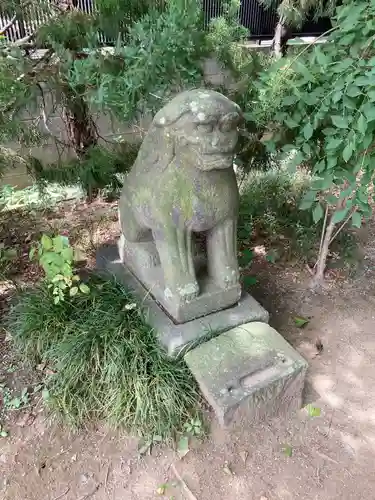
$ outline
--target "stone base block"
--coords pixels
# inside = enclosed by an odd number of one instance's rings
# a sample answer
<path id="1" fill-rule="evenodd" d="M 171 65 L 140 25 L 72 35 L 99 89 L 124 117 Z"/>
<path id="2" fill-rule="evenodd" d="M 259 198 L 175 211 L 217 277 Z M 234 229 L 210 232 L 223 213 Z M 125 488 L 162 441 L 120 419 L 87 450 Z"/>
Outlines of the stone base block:
<path id="1" fill-rule="evenodd" d="M 190 351 L 185 355 L 185 360 L 198 382 L 202 392 L 213 408 L 221 425 L 225 428 L 239 419 L 255 423 L 266 417 L 288 414 L 299 409 L 302 403 L 302 393 L 308 364 L 278 332 L 265 323 L 253 322 L 233 328 Z"/>
<path id="2" fill-rule="evenodd" d="M 118 281 L 128 288 L 132 290 L 144 307 L 149 324 L 154 328 L 160 342 L 170 355 L 177 355 L 188 345 L 213 332 L 219 333 L 239 325 L 253 321 L 259 321 L 268 322 L 269 316 L 267 311 L 252 297 L 248 293 L 243 293 L 239 302 L 234 306 L 185 323 L 175 323 L 171 318 L 153 298 L 148 291 L 129 270 L 121 262 L 116 244 L 111 246 L 104 246 L 99 249 L 97 255 L 97 268 L 115 276 Z"/>
<path id="3" fill-rule="evenodd" d="M 199 261 L 199 255 L 195 259 L 195 268 L 197 272 L 197 280 L 200 288 L 199 295 L 187 301 L 179 301 L 177 297 L 168 297 L 165 293 L 165 289 L 163 271 L 160 264 L 155 246 L 153 242 L 141 243 L 128 243 L 122 235 L 118 244 L 119 252 L 122 261 L 138 279 L 154 298 L 173 319 L 177 323 L 184 323 L 229 307 L 237 303 L 241 296 L 241 288 L 239 284 L 234 285 L 225 289 L 219 288 L 207 275 L 204 268 Z"/>

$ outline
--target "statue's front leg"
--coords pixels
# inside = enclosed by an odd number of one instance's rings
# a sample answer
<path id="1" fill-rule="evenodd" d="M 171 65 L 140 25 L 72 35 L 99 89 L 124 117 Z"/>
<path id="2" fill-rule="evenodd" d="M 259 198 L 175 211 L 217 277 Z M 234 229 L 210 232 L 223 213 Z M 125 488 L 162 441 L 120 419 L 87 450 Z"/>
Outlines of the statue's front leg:
<path id="1" fill-rule="evenodd" d="M 239 283 L 239 271 L 237 255 L 237 221 L 234 219 L 226 219 L 208 232 L 207 239 L 208 269 L 211 277 L 219 287 L 224 289 L 235 285 Z"/>
<path id="2" fill-rule="evenodd" d="M 169 226 L 159 230 L 153 231 L 154 238 L 159 255 L 165 283 L 164 294 L 167 299 L 176 300 L 180 302 L 186 302 L 195 298 L 199 293 L 199 289 L 195 274 L 193 259 L 192 242 L 192 236 L 191 232 L 179 227 Z"/>

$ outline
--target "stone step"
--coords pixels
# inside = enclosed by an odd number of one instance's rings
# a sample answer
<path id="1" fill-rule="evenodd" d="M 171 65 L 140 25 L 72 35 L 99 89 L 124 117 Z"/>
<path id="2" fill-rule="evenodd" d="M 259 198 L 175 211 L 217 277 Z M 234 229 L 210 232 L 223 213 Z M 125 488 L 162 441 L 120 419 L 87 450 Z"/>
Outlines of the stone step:
<path id="1" fill-rule="evenodd" d="M 274 329 L 264 322 L 250 322 L 229 330 L 189 351 L 185 356 L 185 360 L 198 383 L 203 394 L 214 410 L 221 426 L 227 427 L 245 418 L 247 422 L 256 423 L 266 418 L 276 416 L 286 416 L 300 409 L 302 404 L 302 394 L 308 365 L 305 359 Z"/>

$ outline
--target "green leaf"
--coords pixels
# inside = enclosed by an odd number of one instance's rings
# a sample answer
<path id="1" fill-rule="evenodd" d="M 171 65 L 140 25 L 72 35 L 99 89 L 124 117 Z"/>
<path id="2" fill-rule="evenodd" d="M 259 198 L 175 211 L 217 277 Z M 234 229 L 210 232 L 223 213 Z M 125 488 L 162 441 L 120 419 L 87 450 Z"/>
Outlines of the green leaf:
<path id="1" fill-rule="evenodd" d="M 309 416 L 312 417 L 319 417 L 321 414 L 321 409 L 318 407 L 313 406 L 315 405 L 309 404 L 304 408 L 307 410 Z"/>
<path id="2" fill-rule="evenodd" d="M 72 247 L 66 247 L 68 248 L 63 248 L 61 252 L 61 255 L 65 261 L 71 262 L 73 261 L 74 251 Z"/>
<path id="3" fill-rule="evenodd" d="M 11 407 L 15 409 L 19 409 L 21 406 L 21 399 L 18 397 L 14 397 L 10 402 Z"/>
<path id="4" fill-rule="evenodd" d="M 52 243 L 53 241 L 53 247 L 55 252 L 60 253 L 64 247 L 64 244 L 61 236 L 57 236 L 53 238 Z"/>
<path id="5" fill-rule="evenodd" d="M 253 251 L 250 249 L 244 249 L 241 256 L 240 257 L 239 261 L 241 267 L 245 267 L 249 265 L 252 262 L 254 255 Z"/>
<path id="6" fill-rule="evenodd" d="M 295 95 L 292 95 L 285 97 L 282 102 L 283 105 L 286 106 L 292 105 L 299 101 L 299 97 L 298 97 Z"/>
<path id="7" fill-rule="evenodd" d="M 90 289 L 86 284 L 82 283 L 79 286 L 80 291 L 85 294 L 89 294 L 90 293 Z"/>
<path id="8" fill-rule="evenodd" d="M 310 209 L 314 202 L 316 197 L 316 193 L 313 191 L 308 191 L 304 196 L 302 199 L 300 204 L 299 207 L 300 210 L 305 210 Z"/>
<path id="9" fill-rule="evenodd" d="M 318 64 L 322 66 L 323 67 L 328 63 L 330 59 L 329 58 L 321 49 L 320 47 L 316 46 L 315 50 L 315 54 L 317 59 Z"/>
<path id="10" fill-rule="evenodd" d="M 45 388 L 45 389 L 42 390 L 42 398 L 44 401 L 48 401 L 50 397 L 50 395 L 49 390 Z"/>
<path id="11" fill-rule="evenodd" d="M 333 182 L 333 175 L 330 173 L 328 173 L 322 178 L 317 179 L 312 183 L 311 188 L 316 191 L 325 190 L 331 187 L 331 186 Z"/>
<path id="12" fill-rule="evenodd" d="M 166 490 L 168 486 L 168 484 L 166 483 L 159 485 L 157 489 L 156 488 L 156 493 L 160 496 L 166 495 L 165 494 Z"/>
<path id="13" fill-rule="evenodd" d="M 356 211 L 354 211 L 352 215 L 352 225 L 357 228 L 360 228 L 362 223 L 362 218 L 360 214 Z"/>
<path id="14" fill-rule="evenodd" d="M 312 137 L 314 130 L 311 124 L 309 123 L 307 123 L 303 129 L 303 134 L 306 140 L 308 140 Z"/>
<path id="15" fill-rule="evenodd" d="M 243 283 L 245 288 L 248 288 L 256 284 L 257 282 L 257 281 L 256 277 L 248 275 L 245 275 L 243 279 Z"/>
<path id="16" fill-rule="evenodd" d="M 297 316 L 293 318 L 293 320 L 295 324 L 298 328 L 302 328 L 306 326 L 309 322 L 309 319 L 302 317 Z"/>
<path id="17" fill-rule="evenodd" d="M 61 240 L 63 244 L 64 248 L 69 247 L 69 239 L 68 237 L 64 235 L 60 235 Z"/>
<path id="18" fill-rule="evenodd" d="M 353 147 L 351 143 L 348 143 L 344 149 L 343 152 L 343 158 L 345 162 L 348 162 L 350 159 L 353 153 Z"/>
<path id="19" fill-rule="evenodd" d="M 313 211 L 313 219 L 316 224 L 323 216 L 324 214 L 324 211 L 320 203 L 318 203 L 315 207 Z"/>
<path id="20" fill-rule="evenodd" d="M 371 78 L 370 78 L 367 76 L 361 76 L 357 78 L 356 77 L 355 84 L 360 87 L 363 86 L 370 86 L 372 83 Z"/>
<path id="21" fill-rule="evenodd" d="M 346 117 L 338 115 L 332 115 L 331 118 L 332 122 L 336 127 L 341 129 L 348 128 L 349 122 L 348 124 L 348 120 Z"/>
<path id="22" fill-rule="evenodd" d="M 346 94 L 350 97 L 356 97 L 362 93 L 362 92 L 360 88 L 354 85 L 349 85 L 347 89 Z"/>
<path id="23" fill-rule="evenodd" d="M 367 121 L 374 121 L 375 119 L 375 106 L 371 103 L 367 102 L 366 105 L 362 106 L 362 110 L 366 117 Z"/>
<path id="24" fill-rule="evenodd" d="M 334 92 L 332 96 L 332 100 L 335 104 L 342 98 L 343 92 L 342 90 L 337 90 L 339 91 Z"/>
<path id="25" fill-rule="evenodd" d="M 292 447 L 290 445 L 286 444 L 282 447 L 283 452 L 287 457 L 291 457 L 293 452 Z"/>
<path id="26" fill-rule="evenodd" d="M 33 260 L 34 257 L 36 252 L 36 247 L 32 247 L 29 252 L 29 259 L 32 260 Z"/>
<path id="27" fill-rule="evenodd" d="M 355 99 L 351 98 L 347 96 L 344 96 L 343 99 L 343 105 L 347 108 L 351 110 L 357 110 L 358 105 Z"/>
<path id="28" fill-rule="evenodd" d="M 333 214 L 332 219 L 333 223 L 337 224 L 338 223 L 343 221 L 347 215 L 349 210 L 349 208 L 343 208 L 345 209 L 338 210 Z"/>
<path id="29" fill-rule="evenodd" d="M 189 441 L 187 436 L 182 436 L 179 440 L 177 446 L 177 452 L 180 459 L 182 459 L 189 451 Z"/>
<path id="30" fill-rule="evenodd" d="M 71 297 L 72 295 L 72 297 L 76 295 L 77 294 L 79 290 L 77 286 L 74 286 L 70 288 L 69 293 Z"/>
<path id="31" fill-rule="evenodd" d="M 5 438 L 9 436 L 7 435 L 9 435 L 7 431 L 3 430 L 1 430 L 0 433 L 0 437 Z"/>
<path id="32" fill-rule="evenodd" d="M 291 118 L 289 117 L 285 119 L 284 122 L 287 126 L 288 128 L 292 129 L 298 127 L 299 124 Z"/>
<path id="33" fill-rule="evenodd" d="M 48 236 L 44 234 L 43 233 L 41 240 L 41 244 L 44 250 L 50 250 L 53 248 L 53 244 L 51 238 Z"/>
<path id="34" fill-rule="evenodd" d="M 327 144 L 326 148 L 330 150 L 336 149 L 342 142 L 342 138 L 330 138 L 327 143 Z"/>
<path id="35" fill-rule="evenodd" d="M 362 113 L 361 113 L 357 122 L 357 130 L 364 135 L 365 135 L 367 128 L 367 121 Z"/>
<path id="36" fill-rule="evenodd" d="M 331 194 L 330 194 L 326 196 L 326 202 L 331 205 L 335 206 L 337 204 L 338 198 L 335 196 Z"/>

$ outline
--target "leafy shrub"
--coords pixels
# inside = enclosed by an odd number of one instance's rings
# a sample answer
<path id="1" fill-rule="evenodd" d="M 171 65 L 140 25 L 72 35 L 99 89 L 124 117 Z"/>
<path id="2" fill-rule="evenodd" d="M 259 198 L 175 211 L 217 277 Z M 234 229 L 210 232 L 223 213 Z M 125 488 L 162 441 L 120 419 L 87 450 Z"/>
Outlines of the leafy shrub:
<path id="1" fill-rule="evenodd" d="M 272 93 L 265 91 L 266 99 L 277 104 L 272 127 L 274 135 L 270 147 L 282 147 L 287 155 L 294 150 L 293 165 L 307 164 L 314 175 L 314 181 L 301 203 L 301 208 L 312 211 L 314 222 L 323 224 L 322 229 L 323 235 L 317 261 L 315 284 L 319 284 L 324 277 L 325 264 L 331 243 L 338 237 L 342 229 L 349 223 L 356 228 L 360 227 L 363 219 L 369 217 L 372 210 L 370 200 L 373 191 L 375 122 L 375 81 L 373 77 L 375 70 L 375 5 L 371 0 L 344 1 L 337 9 L 332 31 L 325 44 L 315 45 L 312 51 L 305 49 L 285 66 L 276 68 L 277 80 L 288 84 L 285 91 L 275 100 Z M 269 79 L 266 73 L 263 78 L 264 83 Z"/>

